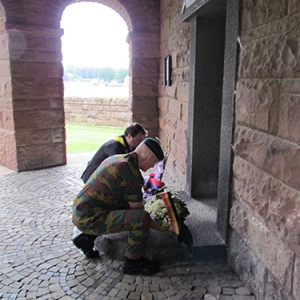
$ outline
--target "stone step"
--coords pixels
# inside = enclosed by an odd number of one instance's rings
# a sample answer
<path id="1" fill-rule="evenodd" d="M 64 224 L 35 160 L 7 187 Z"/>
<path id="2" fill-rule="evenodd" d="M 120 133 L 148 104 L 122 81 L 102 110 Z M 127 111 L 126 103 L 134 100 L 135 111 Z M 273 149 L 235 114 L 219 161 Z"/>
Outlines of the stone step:
<path id="1" fill-rule="evenodd" d="M 190 198 L 183 192 L 179 192 L 187 204 L 190 214 L 187 218 L 185 223 L 189 229 L 193 237 L 194 247 L 192 256 L 187 246 L 183 243 L 179 244 L 176 234 L 165 232 L 159 232 L 151 230 L 146 249 L 145 256 L 161 261 L 162 264 L 171 264 L 177 262 L 189 262 L 193 261 L 200 262 L 208 262 L 213 261 L 215 262 L 226 261 L 227 257 L 227 249 L 217 232 L 216 227 L 216 212 L 217 208 L 215 199 L 204 199 L 200 201 Z M 128 232 L 101 236 L 96 239 L 96 247 L 101 252 L 113 259 L 123 259 L 127 244 Z"/>

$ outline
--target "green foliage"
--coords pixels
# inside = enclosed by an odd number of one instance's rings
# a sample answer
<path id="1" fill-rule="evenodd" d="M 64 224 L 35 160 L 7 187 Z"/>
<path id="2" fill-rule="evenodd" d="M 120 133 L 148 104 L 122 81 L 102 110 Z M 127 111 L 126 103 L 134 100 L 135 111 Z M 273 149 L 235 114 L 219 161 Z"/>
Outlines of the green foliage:
<path id="1" fill-rule="evenodd" d="M 115 70 L 111 68 L 101 68 L 98 73 L 98 77 L 100 80 L 104 80 L 105 82 L 109 82 L 115 78 Z"/>
<path id="2" fill-rule="evenodd" d="M 124 69 L 117 69 L 115 72 L 115 78 L 114 78 L 118 83 L 122 83 L 124 82 L 124 78 L 128 75 L 128 70 L 123 68 Z"/>
<path id="3" fill-rule="evenodd" d="M 82 78 L 82 80 L 85 80 L 95 78 L 99 78 L 99 79 L 104 81 L 105 82 L 112 82 L 110 81 L 115 80 L 119 83 L 124 83 L 124 79 L 128 74 L 128 69 L 123 68 L 117 69 L 110 68 L 108 67 L 104 68 L 82 67 L 77 67 L 70 65 L 69 65 L 64 68 L 64 73 L 67 74 L 65 73 L 73 74 L 75 79 L 76 78 Z"/>
<path id="4" fill-rule="evenodd" d="M 95 152 L 102 144 L 108 140 L 124 133 L 125 128 L 115 127 L 109 127 L 95 126 L 83 124 L 79 124 L 70 122 L 66 122 L 66 134 L 67 154 L 78 153 L 91 152 Z"/>

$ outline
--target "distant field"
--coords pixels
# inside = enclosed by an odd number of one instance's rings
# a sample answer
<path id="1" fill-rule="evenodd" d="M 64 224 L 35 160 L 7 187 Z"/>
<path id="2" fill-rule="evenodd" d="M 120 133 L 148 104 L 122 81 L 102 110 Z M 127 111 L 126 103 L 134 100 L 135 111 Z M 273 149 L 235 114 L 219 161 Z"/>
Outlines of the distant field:
<path id="1" fill-rule="evenodd" d="M 64 82 L 64 96 L 67 97 L 123 97 L 128 97 L 129 95 L 129 87 L 127 86 L 105 86 L 105 84 L 102 84 L 96 85 L 90 82 Z"/>
<path id="2" fill-rule="evenodd" d="M 112 138 L 118 135 L 123 134 L 125 128 L 110 127 L 94 126 L 89 125 L 72 123 L 70 122 L 66 122 L 66 136 L 67 154 L 81 153 L 88 152 L 95 152 L 103 143 Z"/>

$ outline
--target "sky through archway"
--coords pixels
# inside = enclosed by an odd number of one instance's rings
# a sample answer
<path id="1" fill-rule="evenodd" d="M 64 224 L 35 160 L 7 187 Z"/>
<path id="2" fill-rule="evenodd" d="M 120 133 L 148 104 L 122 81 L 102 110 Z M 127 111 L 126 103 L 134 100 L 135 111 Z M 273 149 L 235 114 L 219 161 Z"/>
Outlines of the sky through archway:
<path id="1" fill-rule="evenodd" d="M 90 67 L 99 68 L 108 67 L 116 69 L 121 68 L 128 68 L 129 60 L 129 46 L 126 40 L 128 29 L 126 23 L 118 13 L 112 9 L 102 4 L 90 2 L 82 2 L 69 5 L 63 13 L 61 20 L 61 26 L 64 30 L 64 34 L 61 38 L 62 42 L 63 66 L 72 65 L 78 67 Z"/>

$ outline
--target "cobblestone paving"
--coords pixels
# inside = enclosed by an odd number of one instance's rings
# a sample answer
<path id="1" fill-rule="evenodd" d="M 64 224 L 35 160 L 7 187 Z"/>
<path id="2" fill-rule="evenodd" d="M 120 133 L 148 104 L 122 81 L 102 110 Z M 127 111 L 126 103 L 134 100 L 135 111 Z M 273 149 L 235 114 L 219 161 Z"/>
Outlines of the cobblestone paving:
<path id="1" fill-rule="evenodd" d="M 0 215 L 1 237 L 0 252 L 0 299 L 138 299 L 144 300 L 153 299 L 212 299 L 255 300 L 255 298 L 243 284 L 227 264 L 188 263 L 169 266 L 163 266 L 161 272 L 153 276 L 131 276 L 122 274 L 122 261 L 111 260 L 102 253 L 101 258 L 94 260 L 86 259 L 73 245 L 71 241 L 72 236 L 71 209 L 72 201 L 82 186 L 79 176 L 82 170 L 81 166 L 76 164 L 30 172 L 14 173 L 0 176 Z"/>

